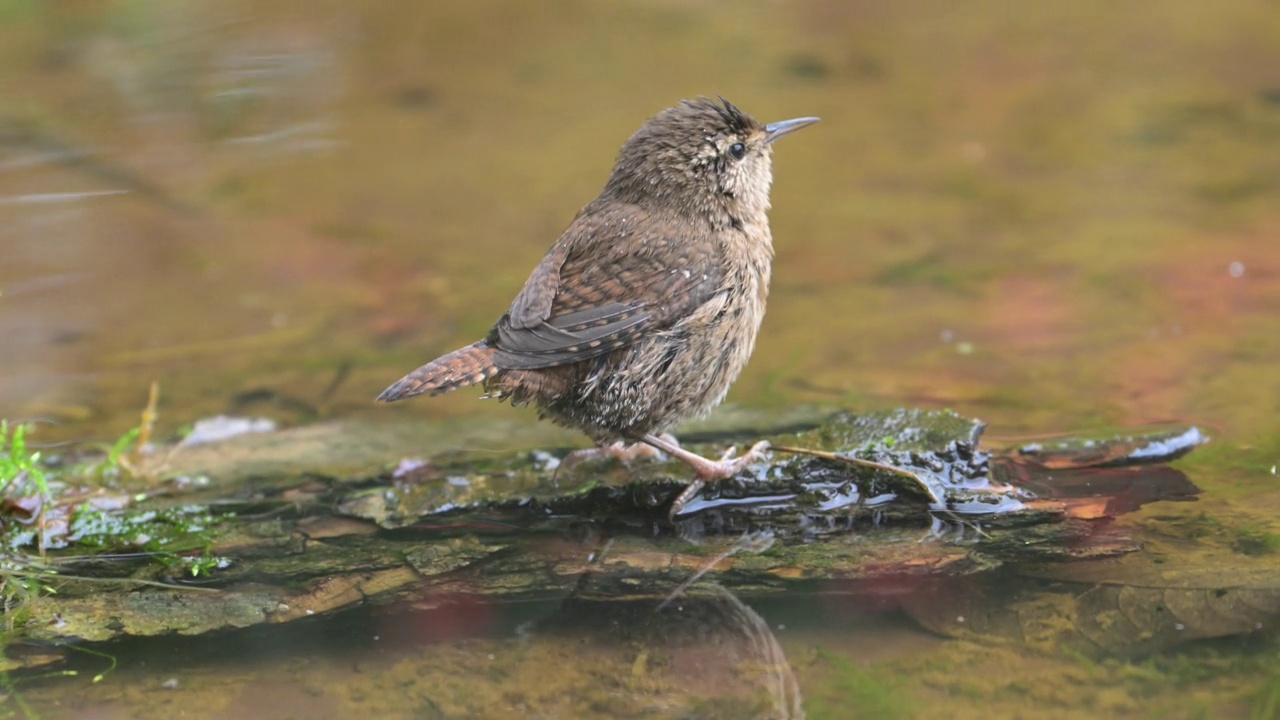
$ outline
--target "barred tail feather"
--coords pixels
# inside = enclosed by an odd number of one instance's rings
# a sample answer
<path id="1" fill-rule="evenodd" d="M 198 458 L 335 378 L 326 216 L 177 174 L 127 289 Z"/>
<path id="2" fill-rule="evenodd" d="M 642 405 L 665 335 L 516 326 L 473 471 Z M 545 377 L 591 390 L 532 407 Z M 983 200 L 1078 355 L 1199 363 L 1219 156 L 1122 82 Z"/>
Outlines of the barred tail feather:
<path id="1" fill-rule="evenodd" d="M 483 382 L 494 376 L 499 371 L 493 360 L 495 349 L 480 342 L 445 355 L 424 365 L 393 384 L 378 396 L 377 401 L 390 402 L 422 394 L 440 395 L 462 387 Z"/>

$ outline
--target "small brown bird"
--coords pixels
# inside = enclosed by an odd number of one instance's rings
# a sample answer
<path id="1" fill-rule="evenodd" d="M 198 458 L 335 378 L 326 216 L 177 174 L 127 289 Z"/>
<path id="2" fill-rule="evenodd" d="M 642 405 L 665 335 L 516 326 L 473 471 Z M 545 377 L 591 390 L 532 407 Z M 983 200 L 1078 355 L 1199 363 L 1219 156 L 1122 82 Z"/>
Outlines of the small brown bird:
<path id="1" fill-rule="evenodd" d="M 529 277 L 521 291 L 484 340 L 429 362 L 386 389 L 377 399 L 389 402 L 424 393 L 436 395 L 481 382 L 489 396 L 537 406 L 541 416 L 585 432 L 601 448 L 640 442 L 685 461 L 695 469 L 697 482 L 674 502 L 673 516 L 704 481 L 730 478 L 769 447 L 762 441 L 741 457 L 713 461 L 680 448 L 666 433 L 681 421 L 704 415 L 720 403 L 750 357 L 765 310 L 773 252 L 768 220 L 772 142 L 818 120 L 812 116 L 763 125 L 726 100 L 688 99 L 650 119 L 622 146 L 610 178 L 600 195 L 580 212 Z"/>

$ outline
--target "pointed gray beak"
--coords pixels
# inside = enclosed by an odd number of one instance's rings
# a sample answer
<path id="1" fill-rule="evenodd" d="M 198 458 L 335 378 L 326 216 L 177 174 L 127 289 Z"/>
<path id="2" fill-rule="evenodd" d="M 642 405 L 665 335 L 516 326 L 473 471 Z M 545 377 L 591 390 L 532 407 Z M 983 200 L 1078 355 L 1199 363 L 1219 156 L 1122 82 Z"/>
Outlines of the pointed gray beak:
<path id="1" fill-rule="evenodd" d="M 766 144 L 771 143 L 783 136 L 819 121 L 818 117 L 801 117 L 768 124 L 765 128 L 766 134 Z"/>

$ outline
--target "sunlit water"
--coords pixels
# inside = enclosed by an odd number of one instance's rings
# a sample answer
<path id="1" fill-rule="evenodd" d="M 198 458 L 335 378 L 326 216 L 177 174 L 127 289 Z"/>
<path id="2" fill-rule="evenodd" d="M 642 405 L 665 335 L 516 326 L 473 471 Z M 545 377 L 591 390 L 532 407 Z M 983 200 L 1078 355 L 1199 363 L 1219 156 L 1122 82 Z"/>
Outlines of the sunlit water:
<path id="1" fill-rule="evenodd" d="M 1242 556 L 1236 527 L 1266 538 L 1280 531 L 1280 174 L 1280 28 L 1273 5 L 1241 0 L 1136 5 L 967 3 L 443 2 L 356 7 L 333 3 L 0 3 L 0 417 L 45 420 L 44 439 L 106 440 L 134 425 L 152 379 L 160 382 L 162 432 L 217 413 L 268 416 L 290 425 L 326 418 L 486 418 L 515 412 L 469 393 L 381 408 L 369 399 L 419 361 L 478 338 L 501 313 L 547 245 L 603 183 L 616 149 L 644 118 L 686 96 L 720 93 L 764 120 L 817 114 L 824 122 L 777 147 L 772 216 L 777 255 L 768 315 L 753 360 L 729 401 L 772 409 L 808 401 L 851 408 L 946 407 L 987 420 L 994 438 L 1178 420 L 1206 426 L 1214 443 L 1182 466 L 1204 493 L 1197 504 L 1156 505 L 1124 520 L 1170 563 L 1222 556 L 1275 568 L 1271 554 Z M 84 657 L 82 675 L 17 688 L 41 717 L 750 717 L 918 717 L 1276 717 L 1275 633 L 1099 663 L 1030 642 L 941 639 L 876 595 L 818 587 L 752 603 L 702 588 L 703 615 L 653 628 L 611 607 L 478 607 L 453 612 L 363 611 L 259 635 L 161 640 L 113 648 L 121 666 L 93 685 L 102 658 Z"/>

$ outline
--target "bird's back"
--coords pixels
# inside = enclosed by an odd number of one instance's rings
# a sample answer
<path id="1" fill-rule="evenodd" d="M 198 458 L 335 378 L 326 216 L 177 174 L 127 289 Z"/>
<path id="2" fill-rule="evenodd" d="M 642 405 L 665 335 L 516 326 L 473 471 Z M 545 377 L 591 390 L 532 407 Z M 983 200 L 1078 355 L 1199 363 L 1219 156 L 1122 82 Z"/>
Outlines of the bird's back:
<path id="1" fill-rule="evenodd" d="M 714 228 L 705 223 L 649 212 L 633 205 L 597 201 L 586 207 L 533 274 L 514 304 L 485 340 L 496 347 L 496 376 L 486 384 L 492 393 L 519 404 L 532 403 L 563 424 L 581 428 L 600 441 L 668 430 L 682 420 L 701 414 L 718 404 L 750 355 L 763 313 L 771 257 L 767 221 L 750 224 L 757 236 L 749 237 L 745 228 Z"/>

